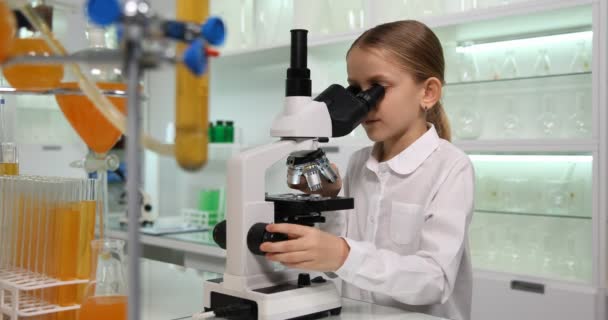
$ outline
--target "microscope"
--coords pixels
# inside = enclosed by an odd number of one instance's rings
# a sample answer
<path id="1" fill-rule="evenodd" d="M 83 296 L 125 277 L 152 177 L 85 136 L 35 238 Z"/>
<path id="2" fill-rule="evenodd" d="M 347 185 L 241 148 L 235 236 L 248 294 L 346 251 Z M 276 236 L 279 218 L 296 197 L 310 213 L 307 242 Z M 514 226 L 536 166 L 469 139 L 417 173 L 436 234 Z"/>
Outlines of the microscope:
<path id="1" fill-rule="evenodd" d="M 234 156 L 228 161 L 227 190 L 227 219 L 216 226 L 213 232 L 214 239 L 219 246 L 227 250 L 226 270 L 222 278 L 207 280 L 204 286 L 204 306 L 206 311 L 214 311 L 216 315 L 232 319 L 252 319 L 267 320 L 290 319 L 312 319 L 341 314 L 341 297 L 334 283 L 320 276 L 312 278 L 307 272 L 280 268 L 266 259 L 259 248 L 262 243 L 268 241 L 275 242 L 287 240 L 287 235 L 269 233 L 264 228 L 270 223 L 292 223 L 310 226 L 325 222 L 322 212 L 354 209 L 354 199 L 341 197 L 326 197 L 316 194 L 293 194 L 269 195 L 265 193 L 265 172 L 271 165 L 287 157 L 288 183 L 297 184 L 303 175 L 311 191 L 319 191 L 322 186 L 322 179 L 335 183 L 337 176 L 319 145 L 333 137 L 340 137 L 348 134 L 361 123 L 367 114 L 384 97 L 384 88 L 377 84 L 364 92 L 354 87 L 345 88 L 335 83 L 313 100 L 311 96 L 310 71 L 307 67 L 307 30 L 291 30 L 291 66 L 287 69 L 286 94 L 283 111 L 275 118 L 270 131 L 272 137 L 280 138 L 276 142 L 250 149 Z"/>

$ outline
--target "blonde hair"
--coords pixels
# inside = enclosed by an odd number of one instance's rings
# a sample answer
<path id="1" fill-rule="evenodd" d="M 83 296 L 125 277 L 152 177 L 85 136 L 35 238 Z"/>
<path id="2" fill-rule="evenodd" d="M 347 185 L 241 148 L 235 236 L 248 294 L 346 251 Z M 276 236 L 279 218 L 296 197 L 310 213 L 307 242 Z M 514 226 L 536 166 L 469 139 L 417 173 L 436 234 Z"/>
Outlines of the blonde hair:
<path id="1" fill-rule="evenodd" d="M 383 50 L 393 56 L 395 61 L 404 69 L 413 75 L 416 82 L 421 83 L 432 77 L 439 79 L 444 85 L 444 77 L 445 63 L 441 43 L 433 31 L 424 24 L 413 20 L 404 20 L 379 25 L 366 31 L 353 42 L 349 51 L 356 47 L 362 48 Z M 451 137 L 451 131 L 449 121 L 442 103 L 438 101 L 426 114 L 427 121 L 433 124 L 441 138 L 450 141 Z"/>

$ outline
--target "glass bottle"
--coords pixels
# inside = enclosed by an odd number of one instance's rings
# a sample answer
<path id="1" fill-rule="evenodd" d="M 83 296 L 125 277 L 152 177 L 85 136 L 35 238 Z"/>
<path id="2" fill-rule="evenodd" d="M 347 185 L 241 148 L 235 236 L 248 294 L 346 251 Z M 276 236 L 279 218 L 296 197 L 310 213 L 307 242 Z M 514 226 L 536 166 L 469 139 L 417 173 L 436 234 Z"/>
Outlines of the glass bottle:
<path id="1" fill-rule="evenodd" d="M 510 49 L 506 51 L 505 56 L 505 60 L 504 60 L 501 73 L 504 78 L 516 78 L 520 75 L 519 74 L 518 68 L 515 56 L 515 51 L 512 49 Z"/>
<path id="2" fill-rule="evenodd" d="M 580 91 L 576 93 L 575 100 L 575 104 L 573 112 L 569 118 L 569 122 L 572 127 L 572 132 L 575 137 L 589 137 L 591 130 L 589 120 L 586 115 L 585 93 Z"/>
<path id="3" fill-rule="evenodd" d="M 542 98 L 542 103 L 541 105 L 542 111 L 538 119 L 539 124 L 542 135 L 546 138 L 558 138 L 556 136 L 561 128 L 561 123 L 556 111 L 556 107 L 552 96 L 546 93 Z"/>
<path id="4" fill-rule="evenodd" d="M 570 72 L 576 73 L 589 72 L 591 69 L 591 65 L 588 51 L 586 48 L 586 43 L 583 39 L 577 43 L 577 49 L 570 66 Z"/>
<path id="5" fill-rule="evenodd" d="M 91 242 L 92 250 L 92 272 L 91 281 L 86 291 L 86 296 L 80 310 L 80 320 L 103 320 L 107 319 L 120 320 L 126 320 L 127 316 L 127 290 L 125 272 L 124 241 L 120 240 L 95 240 Z"/>
<path id="6" fill-rule="evenodd" d="M 534 68 L 535 70 L 535 75 L 540 76 L 545 76 L 551 74 L 551 64 L 550 59 L 548 53 L 548 49 L 544 48 L 540 48 L 542 49 L 539 49 L 537 57 Z"/>
<path id="7" fill-rule="evenodd" d="M 511 97 L 506 97 L 506 103 L 505 114 L 503 124 L 503 132 L 505 137 L 511 137 L 509 138 L 516 137 L 520 133 L 521 125 L 521 121 L 514 104 L 514 99 Z"/>

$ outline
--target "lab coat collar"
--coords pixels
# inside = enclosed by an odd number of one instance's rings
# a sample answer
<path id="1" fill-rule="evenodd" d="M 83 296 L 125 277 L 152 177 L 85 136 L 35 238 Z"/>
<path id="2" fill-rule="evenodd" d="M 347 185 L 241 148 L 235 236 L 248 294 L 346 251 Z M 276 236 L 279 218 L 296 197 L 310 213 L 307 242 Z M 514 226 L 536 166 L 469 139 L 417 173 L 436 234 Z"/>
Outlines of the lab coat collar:
<path id="1" fill-rule="evenodd" d="M 413 172 L 438 148 L 440 139 L 434 126 L 435 125 L 428 123 L 429 129 L 412 144 L 396 156 L 387 161 L 386 164 L 395 172 L 402 175 L 407 175 Z M 380 146 L 377 142 L 370 150 L 370 154 L 366 164 L 367 168 L 372 171 L 377 173 L 379 171 L 379 167 L 383 165 L 379 163 L 376 157 L 377 152 Z"/>

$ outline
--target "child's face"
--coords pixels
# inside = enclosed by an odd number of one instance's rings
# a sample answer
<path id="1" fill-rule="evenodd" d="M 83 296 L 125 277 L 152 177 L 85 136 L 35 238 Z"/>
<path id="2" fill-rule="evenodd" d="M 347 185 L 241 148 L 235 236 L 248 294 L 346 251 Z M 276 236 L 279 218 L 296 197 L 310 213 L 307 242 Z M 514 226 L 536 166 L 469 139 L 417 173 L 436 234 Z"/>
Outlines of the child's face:
<path id="1" fill-rule="evenodd" d="M 375 142 L 379 142 L 400 137 L 417 121 L 424 122 L 424 113 L 420 106 L 424 93 L 424 85 L 417 84 L 412 76 L 397 64 L 392 61 L 390 56 L 375 49 L 362 49 L 355 46 L 347 56 L 347 65 L 348 81 L 350 85 L 354 85 L 366 90 L 376 83 L 385 87 L 385 96 L 377 106 L 367 116 L 362 124 L 369 138 Z"/>

